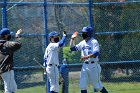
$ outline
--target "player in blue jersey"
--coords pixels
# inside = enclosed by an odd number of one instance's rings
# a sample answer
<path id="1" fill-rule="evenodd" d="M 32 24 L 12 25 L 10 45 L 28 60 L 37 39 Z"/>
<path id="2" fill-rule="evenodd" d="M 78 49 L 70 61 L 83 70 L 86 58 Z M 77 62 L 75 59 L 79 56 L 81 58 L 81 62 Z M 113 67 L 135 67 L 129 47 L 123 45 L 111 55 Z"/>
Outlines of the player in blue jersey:
<path id="1" fill-rule="evenodd" d="M 59 36 L 57 32 L 55 31 L 49 33 L 49 38 L 50 42 L 45 51 L 44 58 L 44 66 L 46 66 L 46 70 L 47 74 L 50 84 L 50 89 L 51 93 L 58 93 L 59 91 L 59 72 L 58 68 L 59 62 L 58 54 L 59 48 L 60 48 L 64 45 L 66 37 L 66 33 L 64 32 L 63 31 L 63 36 L 61 40 L 59 42 Z"/>
<path id="2" fill-rule="evenodd" d="M 80 76 L 80 85 L 81 93 L 87 93 L 88 82 L 89 83 L 93 86 L 94 93 L 95 92 L 108 93 L 106 89 L 103 86 L 100 80 L 100 76 L 101 70 L 100 64 L 98 63 L 99 59 L 99 53 L 100 49 L 99 48 L 99 44 L 97 40 L 93 37 L 93 28 L 91 27 L 83 27 L 82 31 L 82 35 L 83 39 L 79 44 L 75 45 L 74 46 L 74 41 L 76 37 L 75 37 L 72 35 L 70 43 L 70 48 L 71 46 L 70 50 L 73 51 L 81 51 L 81 59 L 83 63 Z"/>

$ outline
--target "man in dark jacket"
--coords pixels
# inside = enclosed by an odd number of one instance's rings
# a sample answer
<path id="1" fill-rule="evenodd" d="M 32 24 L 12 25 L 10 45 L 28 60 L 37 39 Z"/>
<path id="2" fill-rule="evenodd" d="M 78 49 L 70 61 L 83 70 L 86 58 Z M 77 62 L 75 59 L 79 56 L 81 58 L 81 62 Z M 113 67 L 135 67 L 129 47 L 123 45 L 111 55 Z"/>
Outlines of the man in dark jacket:
<path id="1" fill-rule="evenodd" d="M 1 39 L 0 42 L 0 75 L 2 79 L 4 82 L 4 87 L 5 93 L 15 93 L 15 92 L 17 89 L 17 85 L 14 78 L 13 63 L 13 56 L 14 52 L 21 48 L 21 44 L 19 34 L 20 34 L 22 30 L 21 29 L 17 31 L 16 36 L 16 41 L 9 41 L 11 38 L 10 30 L 7 28 L 3 28 L 0 32 Z"/>

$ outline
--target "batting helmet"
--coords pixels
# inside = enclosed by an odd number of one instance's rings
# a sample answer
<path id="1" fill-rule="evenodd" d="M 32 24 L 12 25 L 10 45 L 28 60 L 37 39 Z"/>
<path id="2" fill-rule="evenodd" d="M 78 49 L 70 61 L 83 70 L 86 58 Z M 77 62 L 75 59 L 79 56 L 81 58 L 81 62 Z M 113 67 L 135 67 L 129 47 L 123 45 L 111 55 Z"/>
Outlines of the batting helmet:
<path id="1" fill-rule="evenodd" d="M 60 35 L 55 31 L 49 33 L 49 37 L 56 36 Z"/>
<path id="2" fill-rule="evenodd" d="M 89 36 L 91 37 L 93 34 L 93 28 L 91 27 L 83 27 L 82 32 L 82 33 L 86 32 L 88 35 Z"/>
<path id="3" fill-rule="evenodd" d="M 10 34 L 10 30 L 8 28 L 4 28 L 0 31 L 0 35 L 6 35 Z"/>

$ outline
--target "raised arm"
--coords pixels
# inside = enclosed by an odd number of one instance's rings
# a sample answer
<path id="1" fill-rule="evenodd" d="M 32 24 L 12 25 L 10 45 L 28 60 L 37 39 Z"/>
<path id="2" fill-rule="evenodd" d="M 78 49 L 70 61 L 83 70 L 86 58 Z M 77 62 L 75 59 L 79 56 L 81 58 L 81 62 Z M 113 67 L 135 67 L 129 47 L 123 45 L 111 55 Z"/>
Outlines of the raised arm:
<path id="1" fill-rule="evenodd" d="M 62 47 L 64 44 L 66 40 L 66 32 L 63 32 L 63 36 L 59 43 L 59 47 Z"/>
<path id="2" fill-rule="evenodd" d="M 77 37 L 78 33 L 79 32 L 74 32 L 72 36 L 71 35 L 70 46 L 70 51 L 76 51 L 77 49 L 75 45 L 75 38 Z"/>

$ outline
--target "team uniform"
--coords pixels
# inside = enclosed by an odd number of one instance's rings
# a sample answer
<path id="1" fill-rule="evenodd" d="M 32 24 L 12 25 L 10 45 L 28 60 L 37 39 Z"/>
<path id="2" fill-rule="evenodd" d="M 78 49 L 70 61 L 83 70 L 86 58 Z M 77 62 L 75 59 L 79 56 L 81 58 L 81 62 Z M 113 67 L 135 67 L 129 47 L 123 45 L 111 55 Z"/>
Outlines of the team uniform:
<path id="1" fill-rule="evenodd" d="M 3 93 L 15 93 L 15 92 L 17 89 L 17 85 L 14 78 L 13 62 L 13 56 L 14 52 L 21 48 L 21 42 L 17 41 L 9 41 L 10 39 L 11 35 L 10 37 L 10 33 L 9 29 L 5 28 L 3 29 L 2 29 L 0 34 L 2 35 L 0 36 L 8 35 L 8 38 L 9 40 L 0 40 L 0 75 L 2 78 L 4 82 L 4 88 L 5 92 Z"/>
<path id="2" fill-rule="evenodd" d="M 65 36 L 64 34 L 60 42 L 59 43 L 57 39 L 57 42 L 50 42 L 45 51 L 44 58 L 44 66 L 46 66 L 46 70 L 47 74 L 50 84 L 50 89 L 51 93 L 57 93 L 59 90 L 59 69 L 58 71 L 59 61 L 58 54 L 59 48 L 63 46 L 66 38 L 66 34 Z M 57 36 L 57 33 L 55 32 L 51 32 L 49 35 L 49 37 L 53 36 Z M 52 34 L 53 33 L 55 34 Z"/>
<path id="3" fill-rule="evenodd" d="M 86 36 L 83 36 L 84 40 L 82 41 L 78 44 L 72 47 L 71 46 L 71 51 L 81 51 L 81 58 L 84 57 L 88 57 L 84 60 L 83 61 L 80 77 L 80 85 L 81 93 L 87 93 L 88 82 L 89 83 L 93 86 L 94 93 L 95 92 L 99 92 L 99 91 L 103 93 L 108 93 L 104 87 L 103 86 L 100 79 L 101 68 L 99 63 L 98 65 L 99 57 L 98 59 L 100 49 L 99 48 L 99 44 L 97 40 L 94 38 L 90 36 L 92 35 L 91 32 L 93 30 L 89 30 L 92 29 L 88 27 L 84 27 L 82 31 L 84 33 L 86 32 L 88 36 L 84 37 Z M 89 57 L 87 56 L 92 55 L 93 53 L 94 57 Z M 85 40 L 85 38 L 88 38 L 86 37 L 91 37 L 87 40 Z"/>

